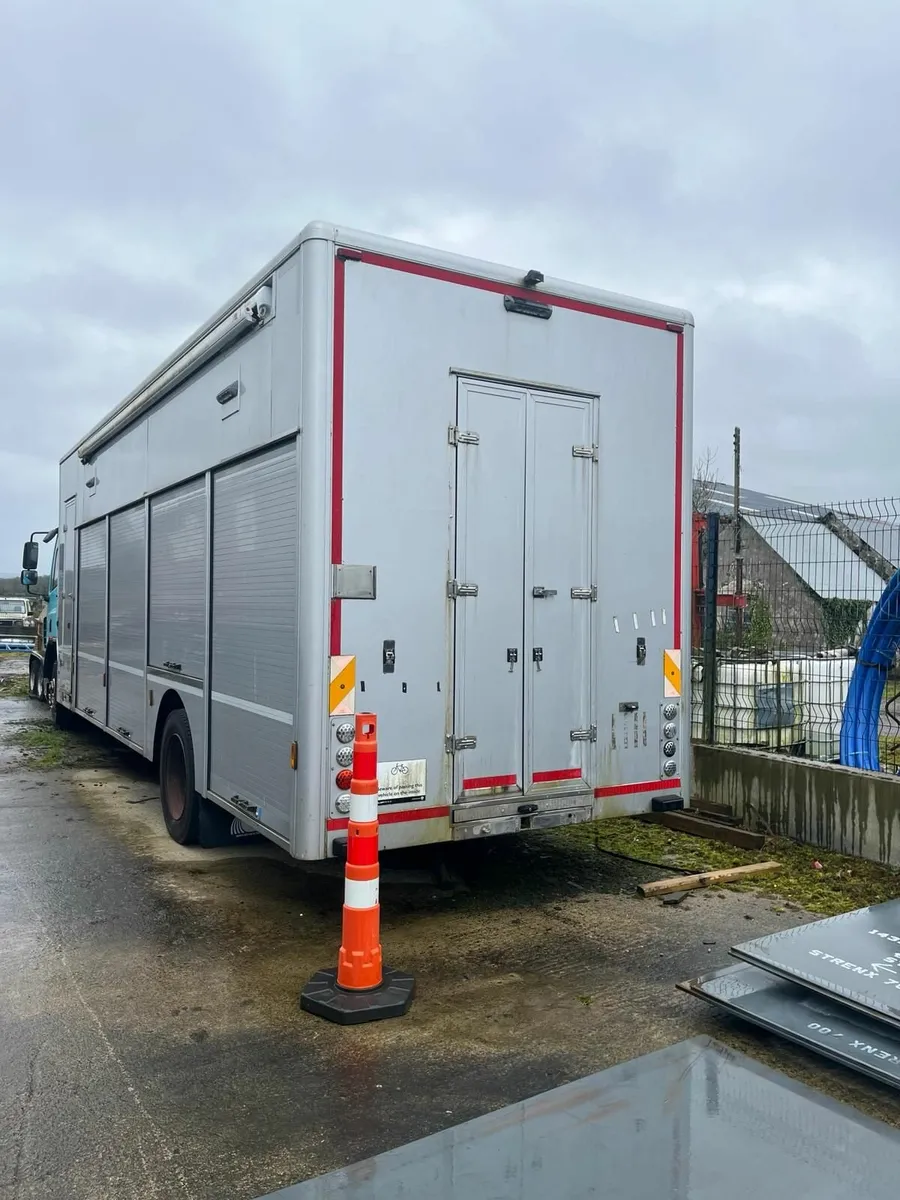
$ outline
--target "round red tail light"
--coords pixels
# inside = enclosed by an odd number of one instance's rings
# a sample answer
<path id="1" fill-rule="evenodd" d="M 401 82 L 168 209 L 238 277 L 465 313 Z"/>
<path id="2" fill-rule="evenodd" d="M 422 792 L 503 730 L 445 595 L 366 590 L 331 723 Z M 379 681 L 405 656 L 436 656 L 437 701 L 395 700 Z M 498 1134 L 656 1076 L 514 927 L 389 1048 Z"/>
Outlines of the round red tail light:
<path id="1" fill-rule="evenodd" d="M 350 788 L 352 780 L 352 771 L 348 769 L 345 769 L 338 772 L 335 779 L 336 786 L 341 790 L 346 790 Z"/>

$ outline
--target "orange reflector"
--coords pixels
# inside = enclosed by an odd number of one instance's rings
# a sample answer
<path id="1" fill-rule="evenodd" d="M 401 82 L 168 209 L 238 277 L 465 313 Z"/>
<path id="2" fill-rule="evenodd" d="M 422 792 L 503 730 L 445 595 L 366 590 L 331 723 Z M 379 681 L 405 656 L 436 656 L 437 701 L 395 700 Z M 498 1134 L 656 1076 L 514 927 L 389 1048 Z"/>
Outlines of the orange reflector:
<path id="1" fill-rule="evenodd" d="M 297 769 L 297 755 L 298 749 L 296 740 L 291 743 L 289 760 L 290 762 L 290 767 L 293 771 Z"/>
<path id="2" fill-rule="evenodd" d="M 335 779 L 336 785 L 340 790 L 346 790 L 350 788 L 352 780 L 352 772 L 349 768 L 338 772 Z"/>

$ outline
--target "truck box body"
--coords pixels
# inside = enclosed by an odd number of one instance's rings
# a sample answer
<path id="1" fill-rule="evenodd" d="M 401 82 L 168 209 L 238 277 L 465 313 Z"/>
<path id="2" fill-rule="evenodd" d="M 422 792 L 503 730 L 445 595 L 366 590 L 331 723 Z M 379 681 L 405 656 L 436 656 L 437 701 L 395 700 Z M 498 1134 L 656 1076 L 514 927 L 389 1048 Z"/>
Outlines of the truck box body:
<path id="1" fill-rule="evenodd" d="M 388 848 L 649 810 L 654 798 L 689 795 L 689 712 L 680 697 L 679 655 L 688 638 L 692 322 L 689 314 L 554 281 L 525 286 L 523 273 L 318 223 L 312 225 L 61 462 L 58 702 L 153 758 L 164 713 L 180 702 L 190 721 L 197 789 L 241 821 L 306 860 L 326 857 L 346 832 L 346 794 L 336 779 L 350 756 L 345 738 L 355 710 L 378 714 L 381 841 Z"/>

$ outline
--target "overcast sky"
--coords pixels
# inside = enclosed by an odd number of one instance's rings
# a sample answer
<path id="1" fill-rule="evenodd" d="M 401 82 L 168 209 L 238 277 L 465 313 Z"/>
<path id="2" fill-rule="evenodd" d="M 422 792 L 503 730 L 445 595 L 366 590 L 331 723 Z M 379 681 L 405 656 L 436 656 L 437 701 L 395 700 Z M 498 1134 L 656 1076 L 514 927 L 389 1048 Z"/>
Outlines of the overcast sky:
<path id="1" fill-rule="evenodd" d="M 803 500 L 898 494 L 900 342 L 895 333 L 900 257 L 900 70 L 900 3 L 893 0 L 486 0 L 347 0 L 332 6 L 300 0 L 0 0 L 0 363 L 0 570 L 17 569 L 23 536 L 56 523 L 56 464 L 61 454 L 312 217 L 322 217 L 689 308 L 696 314 L 695 445 L 717 449 L 719 473 L 729 476 L 732 426 L 742 425 L 746 485 Z"/>

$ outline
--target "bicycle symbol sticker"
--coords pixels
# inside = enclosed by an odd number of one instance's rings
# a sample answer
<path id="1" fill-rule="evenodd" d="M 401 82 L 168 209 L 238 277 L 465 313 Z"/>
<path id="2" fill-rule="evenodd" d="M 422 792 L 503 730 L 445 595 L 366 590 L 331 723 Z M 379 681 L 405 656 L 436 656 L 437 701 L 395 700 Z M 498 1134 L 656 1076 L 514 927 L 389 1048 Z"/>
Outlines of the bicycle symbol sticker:
<path id="1" fill-rule="evenodd" d="M 426 760 L 402 760 L 404 761 L 382 762 L 378 763 L 378 800 L 380 805 L 398 804 L 412 802 L 426 799 Z"/>

